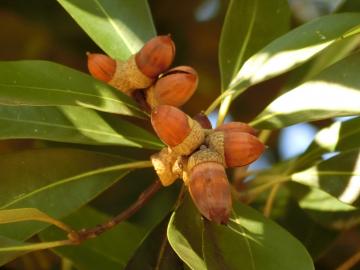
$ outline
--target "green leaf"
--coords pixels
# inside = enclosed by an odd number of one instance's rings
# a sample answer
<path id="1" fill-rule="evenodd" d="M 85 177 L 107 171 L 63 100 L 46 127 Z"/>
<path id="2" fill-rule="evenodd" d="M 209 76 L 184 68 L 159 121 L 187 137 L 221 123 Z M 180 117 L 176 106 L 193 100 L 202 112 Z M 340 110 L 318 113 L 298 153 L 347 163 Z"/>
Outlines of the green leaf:
<path id="1" fill-rule="evenodd" d="M 152 269 L 165 270 L 169 269 L 176 270 L 183 270 L 183 264 L 172 249 L 167 240 L 166 230 L 168 223 L 168 218 L 165 218 L 165 220 L 151 232 L 143 242 L 129 262 L 124 270 L 142 269 L 140 270 L 154 270 Z M 165 246 L 163 241 L 166 241 Z M 161 254 L 161 259 L 158 258 Z"/>
<path id="2" fill-rule="evenodd" d="M 16 255 L 18 256 L 20 254 L 22 255 L 28 252 L 45 249 L 52 248 L 60 246 L 72 244 L 70 240 L 68 239 L 49 242 L 33 243 L 25 243 L 8 238 L 1 236 L 0 237 L 0 256 L 4 253 Z"/>
<path id="3" fill-rule="evenodd" d="M 360 118 L 355 118 L 342 122 L 338 121 L 334 123 L 328 127 L 321 129 L 316 135 L 313 141 L 305 152 L 301 156 L 297 158 L 296 164 L 297 170 L 301 170 L 310 166 L 315 162 L 321 160 L 323 154 L 329 152 L 344 151 L 353 149 L 360 148 Z"/>
<path id="4" fill-rule="evenodd" d="M 168 225 L 167 235 L 169 243 L 177 254 L 191 269 L 198 270 L 207 269 L 203 258 L 202 249 L 202 237 L 203 223 L 200 214 L 194 206 L 189 196 L 187 195 L 183 203 L 172 215 Z"/>
<path id="5" fill-rule="evenodd" d="M 117 145 L 155 149 L 161 148 L 162 144 L 157 138 L 145 130 L 119 118 L 117 115 L 113 115 L 102 113 L 86 108 L 70 106 L 49 107 L 27 106 L 0 106 L 0 139 L 9 139 L 28 138 L 49 140 L 54 141 L 75 143 L 99 145 Z"/>
<path id="6" fill-rule="evenodd" d="M 284 211 L 277 221 L 282 226 L 294 236 L 301 241 L 311 255 L 314 260 L 318 259 L 326 250 L 330 244 L 332 244 L 338 236 L 339 232 L 329 228 L 326 228 L 318 223 L 319 222 L 314 221 L 304 209 L 301 209 L 295 199 L 291 198 L 287 202 L 284 206 Z"/>
<path id="7" fill-rule="evenodd" d="M 223 91 L 228 89 L 230 82 L 237 74 L 245 60 L 268 43 L 284 33 L 289 29 L 290 15 L 290 11 L 286 0 L 281 0 L 262 1 L 258 0 L 231 0 L 229 4 L 221 34 L 220 42 L 219 57 L 222 86 Z"/>
<path id="8" fill-rule="evenodd" d="M 128 0 L 57 0 L 84 30 L 97 44 L 101 49 L 114 58 L 121 59 L 125 59 L 139 50 L 145 42 L 155 35 L 156 33 L 148 5 L 147 0 L 126 1 Z"/>
<path id="9" fill-rule="evenodd" d="M 71 232 L 73 230 L 65 224 L 41 211 L 35 208 L 16 208 L 18 209 L 0 210 L 0 224 L 28 221 L 38 221 L 45 222 L 51 224 L 52 224 L 63 230 L 67 232 Z"/>
<path id="10" fill-rule="evenodd" d="M 144 166 L 149 166 L 149 162 L 124 163 L 125 159 L 114 156 L 85 151 L 59 148 L 60 149 L 46 149 L 32 150 L 9 154 L 0 155 L 0 180 L 1 184 L 0 209 L 7 209 L 29 207 L 38 209 L 57 219 L 66 216 L 91 200 L 124 176 L 133 168 Z M 19 241 L 25 240 L 50 225 L 34 221 L 0 225 L 0 235 Z M 12 258 L 0 255 L 0 265 Z"/>
<path id="11" fill-rule="evenodd" d="M 230 89 L 236 89 L 236 95 L 238 95 L 248 87 L 288 71 L 304 63 L 336 41 L 347 35 L 347 31 L 359 26 L 360 14 L 354 13 L 344 13 L 325 16 L 305 24 L 276 39 L 246 61 L 236 76 L 231 82 Z"/>
<path id="12" fill-rule="evenodd" d="M 232 218 L 227 226 L 219 225 L 205 221 L 203 235 L 204 251 L 207 268 L 212 270 L 219 269 L 239 269 L 239 266 L 244 269 L 264 270 L 269 269 L 285 270 L 295 268 L 305 270 L 314 268 L 311 258 L 306 250 L 298 240 L 274 222 L 264 217 L 255 210 L 238 202 L 234 202 Z"/>
<path id="13" fill-rule="evenodd" d="M 338 116 L 360 114 L 360 79 L 357 68 L 360 63 L 360 53 L 356 53 L 336 63 L 323 71 L 312 79 L 284 94 L 272 102 L 251 124 L 259 128 L 272 129 L 279 128 L 301 122 L 318 120 Z"/>
<path id="14" fill-rule="evenodd" d="M 226 16 L 224 22 L 220 40 L 219 59 L 222 82 L 222 91 L 227 89 L 231 81 L 237 74 L 245 60 L 264 46 L 271 41 L 286 32 L 289 28 L 290 11 L 286 0 L 272 0 L 268 1 L 254 0 L 231 0 L 229 4 Z"/>
<path id="15" fill-rule="evenodd" d="M 83 73 L 61 65 L 45 61 L 16 61 L 12 62 L 0 62 L 0 104 L 5 105 L 19 105 L 50 106 L 65 105 L 80 106 L 94 109 L 102 111 L 140 117 L 144 117 L 144 114 L 130 98 L 119 91 Z"/>
<path id="16" fill-rule="evenodd" d="M 289 182 L 285 185 L 291 191 L 291 195 L 297 200 L 299 205 L 311 219 L 325 227 L 338 230 L 346 230 L 356 225 L 360 224 L 360 210 L 353 206 L 342 202 L 320 189 L 304 185 L 294 182 Z"/>
<path id="17" fill-rule="evenodd" d="M 139 212 L 139 214 L 146 212 L 148 215 L 145 222 L 141 222 L 133 219 L 130 219 L 121 223 L 111 230 L 94 239 L 85 242 L 79 246 L 58 248 L 54 250 L 57 254 L 70 260 L 80 269 L 108 269 L 124 269 L 130 259 L 145 240 L 148 235 L 164 218 L 168 214 L 174 203 L 176 196 L 177 187 L 174 185 L 168 188 L 160 190 Z M 108 215 L 87 206 L 81 209 L 75 213 L 65 218 L 64 222 L 78 229 L 97 225 L 109 219 Z M 54 227 L 51 227 L 40 233 L 41 240 L 50 241 L 61 238 L 63 233 Z"/>
<path id="18" fill-rule="evenodd" d="M 360 202 L 360 171 L 359 150 L 357 149 L 346 152 L 340 154 L 327 160 L 323 161 L 312 167 L 300 172 L 297 172 L 291 175 L 292 180 L 300 183 L 321 189 L 337 198 L 342 202 L 359 206 Z"/>
<path id="19" fill-rule="evenodd" d="M 324 128 L 317 133 L 312 143 L 309 148 L 309 151 L 311 151 L 315 148 L 319 147 L 327 152 L 342 151 L 351 149 L 356 148 L 360 148 L 360 116 L 343 122 L 336 122 L 328 127 Z"/>

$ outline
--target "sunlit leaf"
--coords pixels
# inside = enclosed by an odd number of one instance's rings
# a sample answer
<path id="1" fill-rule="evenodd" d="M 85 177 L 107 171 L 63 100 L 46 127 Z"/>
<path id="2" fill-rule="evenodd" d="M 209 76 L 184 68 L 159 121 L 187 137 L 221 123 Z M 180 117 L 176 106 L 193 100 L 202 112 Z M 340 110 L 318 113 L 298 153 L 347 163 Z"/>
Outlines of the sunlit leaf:
<path id="1" fill-rule="evenodd" d="M 218 225 L 208 222 L 204 223 L 203 241 L 204 245 L 203 249 L 207 266 L 207 269 L 219 270 L 224 269 L 239 269 L 239 266 L 244 269 L 264 270 L 271 269 L 292 269 L 296 264 L 296 269 L 314 269 L 313 263 L 311 258 L 306 250 L 298 240 L 274 222 L 264 217 L 254 209 L 237 202 L 233 204 L 233 214 L 227 226 Z"/>
<path id="2" fill-rule="evenodd" d="M 236 75 L 244 62 L 252 55 L 268 43 L 288 30 L 290 13 L 287 0 L 270 0 L 266 1 L 256 0 L 230 0 L 222 30 L 220 42 L 219 57 L 220 67 L 222 82 L 222 90 L 226 90 L 229 86 L 230 82 Z"/>
<path id="3" fill-rule="evenodd" d="M 86 108 L 71 106 L 50 107 L 36 106 L 0 106 L 0 139 L 32 138 L 63 142 L 100 145 L 104 144 L 111 145 L 119 145 L 155 149 L 159 149 L 162 145 L 155 137 L 145 130 L 119 118 L 117 115 L 113 115 L 102 113 Z"/>
<path id="4" fill-rule="evenodd" d="M 90 76 L 83 73 L 61 65 L 45 61 L 15 61 L 11 62 L 0 62 L 0 104 L 5 105 L 19 105 L 48 106 L 67 105 L 80 106 L 113 113 L 144 117 L 144 114 L 130 98 L 112 87 L 94 79 Z"/>
<path id="5" fill-rule="evenodd" d="M 56 226 L 59 228 L 68 232 L 71 232 L 71 228 L 65 224 L 58 220 L 53 218 L 45 213 L 35 208 L 16 208 L 18 209 L 0 210 L 0 224 L 28 221 L 39 221 L 48 223 Z"/>
<path id="6" fill-rule="evenodd" d="M 299 205 L 306 213 L 310 218 L 319 224 L 328 228 L 340 230 L 346 230 L 356 225 L 360 224 L 360 210 L 353 206 L 342 202 L 320 189 L 309 186 L 307 186 L 294 182 L 288 182 L 286 185 L 290 190 L 293 197 L 297 200 Z"/>
<path id="7" fill-rule="evenodd" d="M 202 237 L 203 223 L 200 214 L 194 206 L 189 196 L 187 196 L 182 205 L 173 213 L 169 222 L 167 233 L 169 243 L 177 254 L 191 269 L 198 270 L 207 269 L 204 260 L 202 250 Z"/>
<path id="8" fill-rule="evenodd" d="M 63 240 L 59 240 L 50 242 L 30 243 L 26 243 L 4 237 L 0 235 L 0 258 L 5 253 L 8 255 L 19 256 L 20 254 L 22 255 L 28 252 L 45 249 L 57 247 L 71 244 L 70 240 L 67 239 Z"/>
<path id="9" fill-rule="evenodd" d="M 130 1 L 124 0 L 110 1 L 112 0 L 57 0 L 92 39 L 96 42 L 98 46 L 111 56 L 118 59 L 125 59 L 139 50 L 146 41 L 155 35 L 156 32 L 154 27 L 147 1 L 143 0 Z"/>
<path id="10" fill-rule="evenodd" d="M 360 114 L 360 78 L 358 75 L 358 67 L 360 63 L 360 53 L 356 53 L 334 64 L 310 80 L 277 98 L 251 123 L 258 128 L 274 129 L 294 124 L 301 122 L 312 121 L 337 116 Z"/>
<path id="11" fill-rule="evenodd" d="M 360 201 L 359 197 L 360 195 L 360 174 L 359 149 L 342 153 L 327 160 L 321 162 L 312 167 L 300 172 L 297 172 L 291 175 L 292 180 L 303 184 L 322 189 L 333 196 L 337 198 L 342 202 L 358 206 Z"/>
<path id="12" fill-rule="evenodd" d="M 340 39 L 350 30 L 354 30 L 354 27 L 358 27 L 360 19 L 360 14 L 352 13 L 346 13 L 344 14 L 337 14 L 325 16 L 305 24 L 278 38 L 262 49 L 246 61 L 236 76 L 231 82 L 230 88 L 237 90 L 235 95 L 239 95 L 243 91 L 249 86 L 266 80 L 290 70 L 304 63 L 336 41 Z"/>

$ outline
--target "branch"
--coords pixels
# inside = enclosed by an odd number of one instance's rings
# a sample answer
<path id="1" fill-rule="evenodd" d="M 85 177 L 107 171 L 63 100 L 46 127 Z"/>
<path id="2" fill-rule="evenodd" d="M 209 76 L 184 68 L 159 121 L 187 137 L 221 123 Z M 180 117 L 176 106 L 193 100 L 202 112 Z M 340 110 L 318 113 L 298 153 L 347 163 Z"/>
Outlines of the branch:
<path id="1" fill-rule="evenodd" d="M 162 186 L 161 181 L 157 180 L 149 186 L 145 191 L 141 193 L 137 200 L 129 207 L 118 215 L 112 218 L 106 222 L 98 225 L 92 228 L 87 228 L 79 230 L 80 231 L 70 233 L 68 236 L 70 240 L 77 244 L 79 244 L 84 241 L 89 239 L 94 238 L 105 232 L 109 230 L 121 222 L 129 218 L 133 215 L 145 205 Z"/>

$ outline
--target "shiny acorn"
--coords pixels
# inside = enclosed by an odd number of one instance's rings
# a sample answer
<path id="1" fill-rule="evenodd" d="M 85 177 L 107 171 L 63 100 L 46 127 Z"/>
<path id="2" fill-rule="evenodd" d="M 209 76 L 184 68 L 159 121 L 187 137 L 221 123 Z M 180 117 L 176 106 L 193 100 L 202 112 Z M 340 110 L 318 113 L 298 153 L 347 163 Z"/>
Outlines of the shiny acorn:
<path id="1" fill-rule="evenodd" d="M 221 158 L 219 154 L 209 149 L 205 149 L 194 153 L 190 158 L 189 163 L 189 174 L 190 176 L 187 184 L 191 196 L 197 208 L 204 217 L 219 224 L 226 224 L 228 221 L 232 206 L 231 192 L 230 185 L 227 178 L 224 167 L 221 163 Z"/>
<path id="2" fill-rule="evenodd" d="M 94 54 L 88 53 L 88 68 L 91 75 L 95 78 L 103 81 L 113 86 L 128 95 L 131 95 L 132 92 L 137 89 L 144 89 L 150 87 L 153 83 L 158 75 L 165 71 L 170 67 L 175 55 L 175 45 L 169 36 L 157 36 L 147 42 L 139 52 L 135 55 L 131 56 L 128 60 L 124 61 L 115 60 L 103 54 Z"/>
<path id="3" fill-rule="evenodd" d="M 239 167 L 247 165 L 257 160 L 264 151 L 265 147 L 263 143 L 256 137 L 248 133 L 239 131 L 235 129 L 231 129 L 224 131 L 219 131 L 215 132 L 208 136 L 207 143 L 211 149 L 213 149 L 225 157 L 224 158 L 226 167 L 232 168 L 233 167 Z"/>
<path id="4" fill-rule="evenodd" d="M 205 136 L 204 132 L 200 125 L 183 112 L 177 108 L 169 105 L 159 105 L 152 111 L 151 116 L 151 122 L 154 129 L 159 138 L 166 144 L 170 147 L 173 152 L 179 155 L 189 155 L 204 142 Z"/>
<path id="5" fill-rule="evenodd" d="M 196 71 L 192 67 L 186 66 L 181 66 L 173 68 L 167 71 L 157 80 L 155 84 L 145 91 L 146 93 L 146 98 L 147 102 L 151 107 L 155 107 L 159 105 L 169 105 L 179 107 L 186 103 L 191 97 L 195 91 L 197 87 L 198 83 L 198 76 Z"/>

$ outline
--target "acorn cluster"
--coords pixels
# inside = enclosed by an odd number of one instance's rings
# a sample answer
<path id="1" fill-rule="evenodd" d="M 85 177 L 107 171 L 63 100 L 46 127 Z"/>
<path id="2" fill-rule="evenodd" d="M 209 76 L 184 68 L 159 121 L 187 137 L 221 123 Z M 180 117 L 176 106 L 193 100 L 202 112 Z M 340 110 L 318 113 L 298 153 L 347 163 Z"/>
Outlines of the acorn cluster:
<path id="1" fill-rule="evenodd" d="M 140 94 L 151 112 L 151 123 L 158 136 L 167 146 L 151 157 L 154 168 L 164 186 L 170 185 L 177 179 L 183 179 L 195 204 L 202 215 L 208 219 L 217 223 L 227 224 L 232 206 L 231 189 L 225 170 L 229 168 L 246 166 L 259 158 L 265 148 L 263 144 L 256 136 L 256 131 L 250 126 L 244 123 L 238 122 L 227 123 L 213 129 L 207 117 L 201 113 L 192 118 L 177 108 L 185 103 L 192 95 L 197 87 L 198 79 L 196 71 L 192 68 L 187 66 L 181 66 L 168 70 L 175 56 L 175 46 L 169 36 L 159 36 L 148 41 L 140 51 L 126 61 L 119 61 L 102 54 L 88 54 L 88 67 L 91 74 L 96 78 L 106 82 L 128 95 L 136 98 Z"/>
<path id="2" fill-rule="evenodd" d="M 159 105 L 165 104 L 179 107 L 188 101 L 197 87 L 198 81 L 198 76 L 196 71 L 190 66 L 180 66 L 169 69 L 175 57 L 175 45 L 169 35 L 155 37 L 148 41 L 139 52 L 132 56 L 126 61 L 115 60 L 104 54 L 94 54 L 88 53 L 88 68 L 91 75 L 97 79 L 105 82 L 111 85 L 127 95 L 131 96 L 142 105 L 143 108 L 149 111 Z"/>

